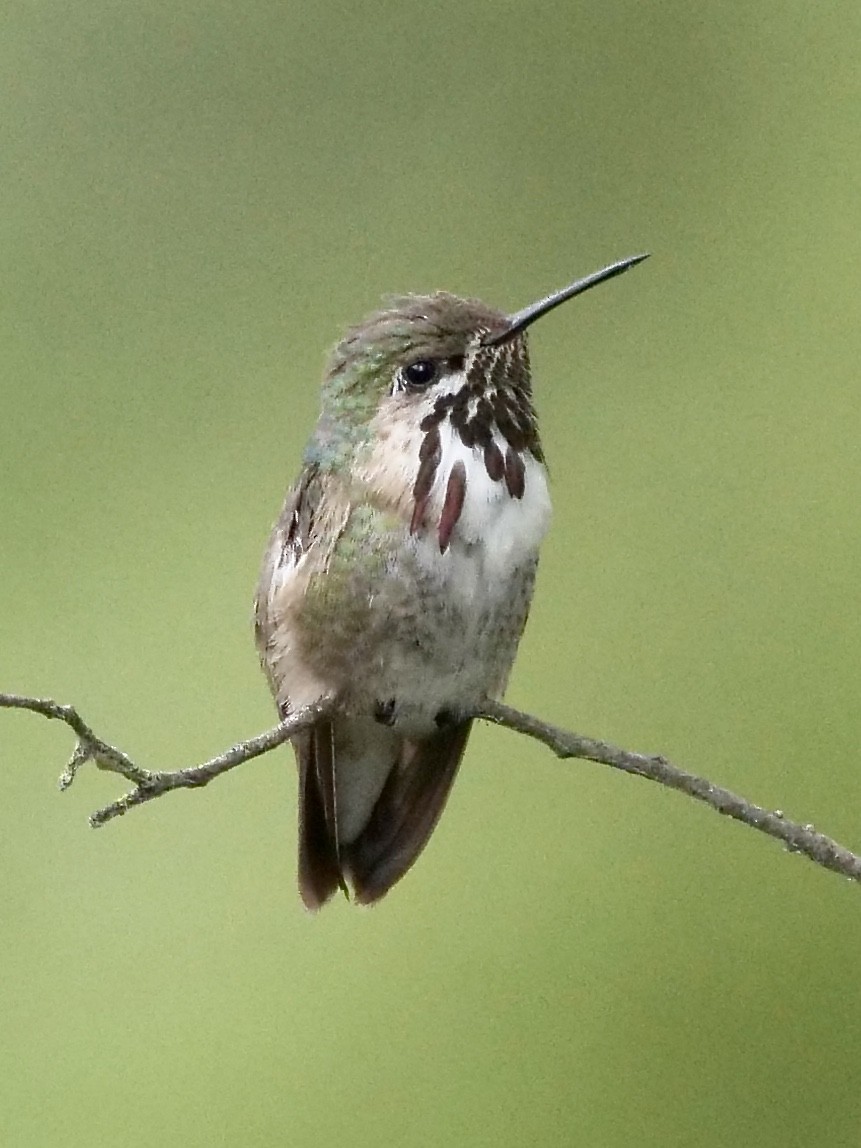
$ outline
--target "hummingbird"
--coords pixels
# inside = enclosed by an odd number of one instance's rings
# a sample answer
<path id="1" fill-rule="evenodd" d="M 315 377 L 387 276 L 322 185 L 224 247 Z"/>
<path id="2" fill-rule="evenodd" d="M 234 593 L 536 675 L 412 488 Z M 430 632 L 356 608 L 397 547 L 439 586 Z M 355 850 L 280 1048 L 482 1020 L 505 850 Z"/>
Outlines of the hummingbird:
<path id="1" fill-rule="evenodd" d="M 540 547 L 551 517 L 546 468 L 533 403 L 526 331 L 536 320 L 561 304 L 646 259 L 642 254 L 618 261 L 512 314 L 446 292 L 396 297 L 347 332 L 331 353 L 322 382 L 321 414 L 265 551 L 255 602 L 255 636 L 260 659 L 281 717 L 326 698 L 327 714 L 293 738 L 299 778 L 299 892 L 307 908 L 317 910 L 339 889 L 362 905 L 377 902 L 408 871 L 424 848 L 443 811 L 469 737 L 471 708 L 503 694 L 530 608 Z"/>

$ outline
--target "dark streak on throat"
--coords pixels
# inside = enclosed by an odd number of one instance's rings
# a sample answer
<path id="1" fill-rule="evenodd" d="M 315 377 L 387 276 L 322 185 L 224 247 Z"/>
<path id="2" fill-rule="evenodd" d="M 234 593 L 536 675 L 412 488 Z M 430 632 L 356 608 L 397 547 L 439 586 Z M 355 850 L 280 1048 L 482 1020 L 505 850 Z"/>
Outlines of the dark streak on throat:
<path id="1" fill-rule="evenodd" d="M 494 482 L 504 482 L 510 498 L 522 499 L 525 492 L 525 456 L 528 452 L 537 462 L 544 462 L 531 395 L 528 360 L 525 343 L 518 341 L 495 348 L 483 348 L 472 360 L 465 384 L 458 392 L 439 395 L 432 410 L 421 420 L 420 429 L 424 434 L 419 453 L 419 466 L 413 489 L 414 506 L 410 526 L 412 535 L 424 527 L 431 493 L 434 486 L 442 455 L 440 428 L 445 418 L 467 448 L 480 451 L 476 466 L 482 459 L 489 478 Z M 468 474 L 463 462 L 458 459 L 449 474 L 438 529 L 439 549 L 445 553 L 464 506 Z M 504 455 L 496 438 L 505 442 Z"/>
<path id="2" fill-rule="evenodd" d="M 438 537 L 440 552 L 444 553 L 448 547 L 452 532 L 461 515 L 465 499 L 467 479 L 465 466 L 462 460 L 458 459 L 454 464 L 448 478 L 447 486 L 438 529 Z"/>

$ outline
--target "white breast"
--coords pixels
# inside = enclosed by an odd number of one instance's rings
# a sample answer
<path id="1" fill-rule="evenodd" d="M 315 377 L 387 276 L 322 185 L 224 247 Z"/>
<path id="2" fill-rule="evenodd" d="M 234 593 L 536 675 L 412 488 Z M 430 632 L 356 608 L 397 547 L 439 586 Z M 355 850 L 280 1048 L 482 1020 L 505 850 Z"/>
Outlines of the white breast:
<path id="1" fill-rule="evenodd" d="M 424 564 L 429 564 L 450 584 L 452 592 L 468 600 L 478 594 L 486 597 L 506 593 L 511 576 L 533 560 L 549 526 L 551 507 L 545 467 L 527 453 L 525 460 L 525 485 L 522 499 L 511 498 L 504 480 L 494 481 L 487 473 L 481 449 L 465 445 L 447 419 L 439 426 L 442 450 L 429 506 L 428 522 L 439 521 L 451 469 L 459 460 L 463 463 L 467 477 L 464 506 L 453 532 L 450 546 L 442 554 L 432 526 L 423 537 L 418 548 Z M 496 444 L 504 455 L 508 444 L 497 434 Z"/>

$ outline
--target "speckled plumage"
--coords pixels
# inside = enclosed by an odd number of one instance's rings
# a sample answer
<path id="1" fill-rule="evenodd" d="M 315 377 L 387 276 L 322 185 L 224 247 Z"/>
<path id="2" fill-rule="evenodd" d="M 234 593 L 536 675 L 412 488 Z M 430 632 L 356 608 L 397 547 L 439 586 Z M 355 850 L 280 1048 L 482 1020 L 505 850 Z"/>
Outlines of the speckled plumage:
<path id="1" fill-rule="evenodd" d="M 505 316 L 484 306 L 443 294 L 397 300 L 346 335 L 333 354 L 324 379 L 321 419 L 305 453 L 305 469 L 288 496 L 268 548 L 257 597 L 256 618 L 260 655 L 282 714 L 324 695 L 336 695 L 340 716 L 297 744 L 301 778 L 300 885 L 305 901 L 314 908 L 347 878 L 359 900 L 375 900 L 397 879 L 420 851 L 441 810 L 468 735 L 468 724 L 457 720 L 458 710 L 503 691 L 532 596 L 537 554 L 549 512 L 523 337 L 492 351 L 477 345 L 482 333 L 503 329 Z M 382 799 L 405 828 L 363 854 L 364 836 Z M 421 392 L 397 385 L 398 370 L 417 359 L 442 364 L 436 384 Z M 416 810 L 399 808 L 410 791 Z"/>
<path id="2" fill-rule="evenodd" d="M 443 810 L 471 725 L 458 715 L 485 698 L 502 696 L 532 599 L 539 546 L 549 524 L 550 504 L 531 391 L 524 327 L 540 314 L 585 287 L 576 285 L 512 317 L 479 303 L 444 293 L 398 298 L 349 331 L 334 349 L 323 380 L 321 414 L 304 456 L 304 469 L 287 497 L 266 552 L 256 598 L 255 627 L 261 661 L 282 715 L 326 696 L 336 699 L 334 713 L 294 741 L 300 773 L 299 885 L 305 904 L 316 909 L 340 886 L 366 904 L 380 899 L 417 859 Z"/>

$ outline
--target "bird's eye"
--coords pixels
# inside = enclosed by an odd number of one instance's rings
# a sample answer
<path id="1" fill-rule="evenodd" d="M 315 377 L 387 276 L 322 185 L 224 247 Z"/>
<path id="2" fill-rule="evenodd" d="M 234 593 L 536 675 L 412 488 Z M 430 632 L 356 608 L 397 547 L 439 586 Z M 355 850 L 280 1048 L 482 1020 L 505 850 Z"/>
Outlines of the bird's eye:
<path id="1" fill-rule="evenodd" d="M 431 360 L 419 360 L 404 367 L 402 373 L 405 381 L 410 387 L 421 389 L 432 383 L 437 374 L 437 364 Z"/>

